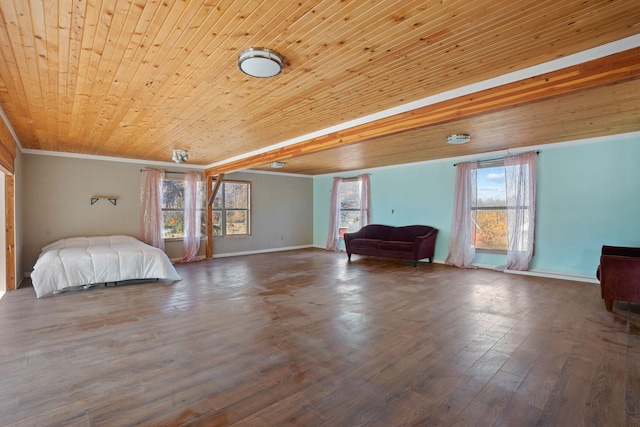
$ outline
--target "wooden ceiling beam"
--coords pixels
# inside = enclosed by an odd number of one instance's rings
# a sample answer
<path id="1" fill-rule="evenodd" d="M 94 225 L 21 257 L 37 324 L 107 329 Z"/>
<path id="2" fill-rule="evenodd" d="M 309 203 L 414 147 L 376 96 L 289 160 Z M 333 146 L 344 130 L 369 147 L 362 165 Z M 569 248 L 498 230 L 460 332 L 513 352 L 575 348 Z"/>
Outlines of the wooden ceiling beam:
<path id="1" fill-rule="evenodd" d="M 423 107 L 294 144 L 206 169 L 206 176 L 237 171 L 276 161 L 282 161 L 290 158 L 397 133 L 492 111 L 586 89 L 640 77 L 640 47 L 629 50 L 552 72 Z"/>

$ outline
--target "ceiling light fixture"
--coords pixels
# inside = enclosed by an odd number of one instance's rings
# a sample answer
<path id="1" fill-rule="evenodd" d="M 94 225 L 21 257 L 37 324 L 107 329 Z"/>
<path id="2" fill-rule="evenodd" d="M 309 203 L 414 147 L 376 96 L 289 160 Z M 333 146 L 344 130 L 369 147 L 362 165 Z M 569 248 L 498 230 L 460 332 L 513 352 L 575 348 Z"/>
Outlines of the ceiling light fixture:
<path id="1" fill-rule="evenodd" d="M 447 136 L 446 140 L 448 144 L 463 144 L 469 141 L 470 141 L 470 135 L 466 134 L 453 134 L 448 136 Z"/>
<path id="2" fill-rule="evenodd" d="M 273 77 L 279 74 L 283 68 L 283 58 L 277 53 L 269 49 L 263 48 L 249 48 L 240 53 L 238 60 L 238 66 L 240 70 L 246 74 L 254 77 L 263 78 Z"/>
<path id="3" fill-rule="evenodd" d="M 286 163 L 282 162 L 275 161 L 270 164 L 271 168 L 283 168 L 285 164 Z"/>
<path id="4" fill-rule="evenodd" d="M 188 151 L 184 150 L 175 150 L 173 151 L 172 160 L 176 163 L 183 163 L 188 161 Z"/>

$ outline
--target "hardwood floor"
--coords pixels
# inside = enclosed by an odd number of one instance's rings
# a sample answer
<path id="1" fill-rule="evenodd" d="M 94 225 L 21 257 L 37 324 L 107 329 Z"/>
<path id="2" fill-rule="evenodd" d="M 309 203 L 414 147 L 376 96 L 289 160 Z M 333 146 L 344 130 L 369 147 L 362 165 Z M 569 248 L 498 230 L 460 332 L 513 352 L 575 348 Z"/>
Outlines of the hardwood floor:
<path id="1" fill-rule="evenodd" d="M 7 293 L 0 301 L 0 426 L 131 426 L 224 426 L 228 425 L 367 426 L 455 425 L 464 426 L 609 426 L 640 425 L 640 306 L 616 302 L 613 313 L 606 312 L 597 285 L 500 273 L 486 270 L 464 270 L 437 264 L 421 264 L 415 268 L 403 262 L 357 256 L 348 264 L 345 254 L 313 249 L 221 259 L 176 266 L 184 280 L 174 283 L 147 283 L 74 292 L 38 299 L 30 286 Z"/>

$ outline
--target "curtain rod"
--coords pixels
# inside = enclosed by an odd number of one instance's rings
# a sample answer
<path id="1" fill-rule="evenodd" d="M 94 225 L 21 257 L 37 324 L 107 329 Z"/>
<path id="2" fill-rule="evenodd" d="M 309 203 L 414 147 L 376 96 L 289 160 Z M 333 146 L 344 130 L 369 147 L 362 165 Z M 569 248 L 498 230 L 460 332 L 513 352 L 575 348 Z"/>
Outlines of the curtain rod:
<path id="1" fill-rule="evenodd" d="M 184 174 L 187 172 L 173 171 L 164 171 L 165 173 L 170 174 Z M 141 169 L 140 172 L 144 171 L 144 169 Z"/>
<path id="2" fill-rule="evenodd" d="M 342 179 L 343 181 L 348 180 L 358 180 L 360 175 L 357 176 L 349 177 L 342 177 Z M 364 174 L 360 174 L 363 175 L 373 175 L 370 173 L 366 173 Z"/>
<path id="3" fill-rule="evenodd" d="M 482 160 L 478 160 L 477 163 L 487 163 L 505 159 L 506 155 L 501 157 L 486 159 Z M 455 167 L 460 163 L 454 163 L 453 166 Z M 535 151 L 536 155 L 540 154 L 539 153 L 539 151 Z M 523 153 L 519 153 L 517 154 L 521 154 Z"/>

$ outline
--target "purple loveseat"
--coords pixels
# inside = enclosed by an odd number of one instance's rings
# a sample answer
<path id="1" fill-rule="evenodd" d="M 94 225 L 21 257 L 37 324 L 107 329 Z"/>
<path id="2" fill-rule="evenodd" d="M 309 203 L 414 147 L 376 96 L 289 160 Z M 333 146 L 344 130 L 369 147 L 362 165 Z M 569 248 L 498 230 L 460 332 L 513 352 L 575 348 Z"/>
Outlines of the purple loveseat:
<path id="1" fill-rule="evenodd" d="M 434 255 L 436 237 L 438 230 L 430 226 L 416 225 L 398 227 L 376 224 L 370 224 L 356 232 L 344 234 L 345 246 L 349 261 L 351 261 L 351 255 L 355 254 L 399 259 L 412 261 L 415 267 L 419 260 L 428 258 L 431 263 Z"/>

